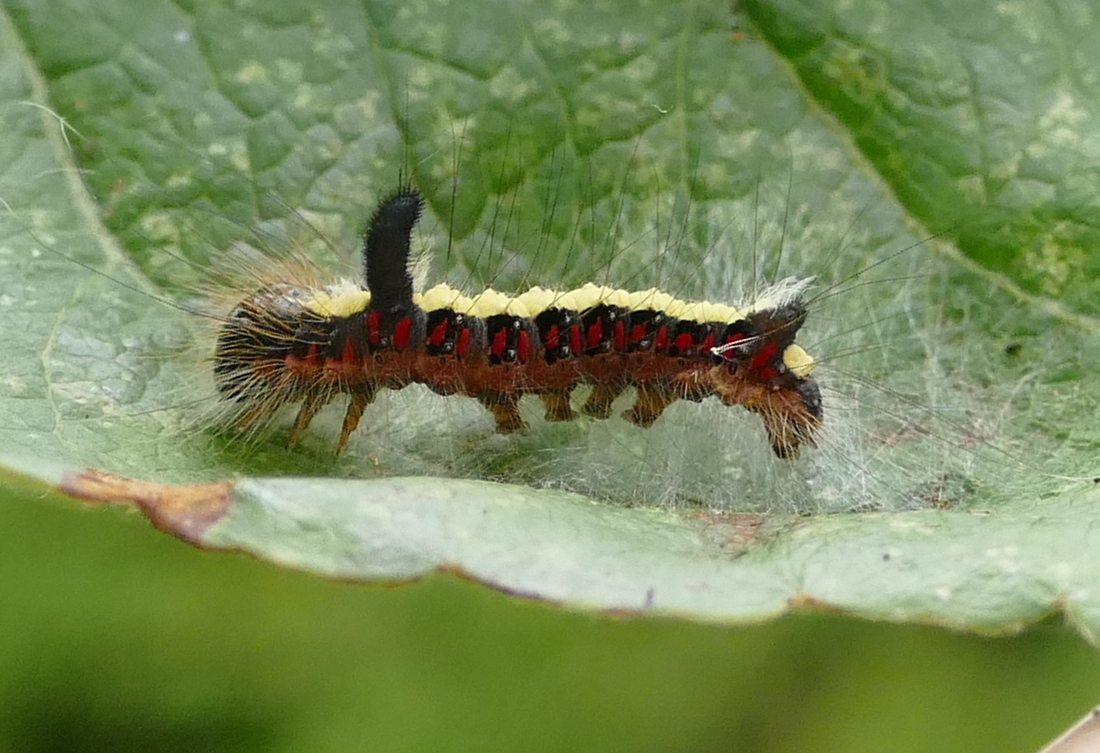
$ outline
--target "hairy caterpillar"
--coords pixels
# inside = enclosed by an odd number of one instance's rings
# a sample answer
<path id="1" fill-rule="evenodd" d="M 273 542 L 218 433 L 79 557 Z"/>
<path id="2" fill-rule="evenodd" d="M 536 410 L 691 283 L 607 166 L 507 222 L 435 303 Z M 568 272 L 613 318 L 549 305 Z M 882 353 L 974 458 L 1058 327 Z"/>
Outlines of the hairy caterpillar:
<path id="1" fill-rule="evenodd" d="M 802 444 L 812 444 L 823 415 L 820 391 L 812 377 L 813 359 L 793 341 L 807 314 L 800 297 L 805 284 L 788 279 L 745 308 L 702 302 L 683 302 L 655 289 L 633 292 L 590 284 L 566 293 L 535 287 L 513 298 L 491 289 L 467 297 L 444 283 L 416 295 L 408 266 L 411 234 L 424 205 L 419 192 L 406 187 L 382 202 L 371 219 L 364 242 L 365 287 L 344 280 L 315 290 L 289 282 L 266 286 L 237 305 L 219 330 L 213 365 L 219 395 L 242 406 L 238 426 L 245 429 L 283 405 L 302 403 L 289 438 L 293 445 L 317 412 L 340 394 L 349 397 L 337 449 L 342 450 L 380 387 L 398 389 L 416 382 L 439 394 L 475 397 L 493 414 L 498 432 L 510 433 L 527 428 L 517 406 L 524 394 L 539 395 L 549 421 L 572 421 L 571 393 L 582 383 L 593 387 L 582 409 L 587 416 L 608 419 L 615 399 L 629 386 L 637 389 L 635 404 L 623 414 L 631 423 L 649 428 L 676 399 L 699 401 L 714 394 L 726 405 L 740 405 L 762 416 L 774 453 L 781 458 L 796 457 Z"/>

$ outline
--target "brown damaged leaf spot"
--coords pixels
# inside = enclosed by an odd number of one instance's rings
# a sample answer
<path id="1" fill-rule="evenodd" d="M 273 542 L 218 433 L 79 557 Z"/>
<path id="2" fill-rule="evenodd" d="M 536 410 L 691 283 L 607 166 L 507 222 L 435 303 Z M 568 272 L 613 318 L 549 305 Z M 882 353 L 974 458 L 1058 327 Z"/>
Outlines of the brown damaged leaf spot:
<path id="1" fill-rule="evenodd" d="M 798 592 L 790 597 L 787 602 L 788 606 L 791 611 L 797 611 L 808 612 L 813 611 L 839 615 L 846 614 L 846 610 L 819 599 L 804 592 Z"/>
<path id="2" fill-rule="evenodd" d="M 58 486 L 59 491 L 82 501 L 103 504 L 131 504 L 137 506 L 155 527 L 193 545 L 202 546 L 205 532 L 226 515 L 232 503 L 230 493 L 235 482 L 227 481 L 203 484 L 177 485 L 140 481 L 93 469 L 87 469 L 81 472 L 66 474 Z"/>

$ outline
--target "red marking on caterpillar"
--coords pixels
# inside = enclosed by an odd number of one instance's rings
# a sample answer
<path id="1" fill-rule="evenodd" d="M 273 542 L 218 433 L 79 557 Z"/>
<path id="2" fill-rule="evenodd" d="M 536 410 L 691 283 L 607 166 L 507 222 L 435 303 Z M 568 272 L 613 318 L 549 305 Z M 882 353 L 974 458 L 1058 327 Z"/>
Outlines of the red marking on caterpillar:
<path id="1" fill-rule="evenodd" d="M 626 327 L 624 321 L 618 320 L 615 325 L 613 344 L 616 350 L 626 350 L 627 344 L 625 333 Z"/>
<path id="2" fill-rule="evenodd" d="M 456 355 L 463 357 L 469 354 L 472 337 L 472 332 L 468 329 L 463 329 L 459 334 L 457 347 L 455 349 Z"/>
<path id="3" fill-rule="evenodd" d="M 556 350 L 559 346 L 560 331 L 558 324 L 552 324 L 548 330 L 544 343 L 544 347 L 548 350 Z"/>
<path id="4" fill-rule="evenodd" d="M 400 350 L 404 350 L 409 344 L 410 335 L 412 330 L 413 323 L 411 319 L 406 318 L 400 321 L 395 328 L 394 339 L 394 346 Z"/>
<path id="5" fill-rule="evenodd" d="M 668 327 L 663 326 L 658 329 L 655 348 L 656 347 L 657 351 L 663 351 L 667 349 L 668 343 Z M 644 342 L 644 337 L 642 341 Z"/>
<path id="6" fill-rule="evenodd" d="M 517 359 L 521 363 L 526 363 L 530 357 L 531 349 L 531 345 L 530 338 L 527 331 L 520 331 L 518 337 Z"/>
<path id="7" fill-rule="evenodd" d="M 442 347 L 446 340 L 449 326 L 448 321 L 443 321 L 436 326 L 429 337 L 429 343 L 436 348 Z"/>
<path id="8" fill-rule="evenodd" d="M 579 325 L 574 325 L 570 327 L 570 346 L 572 354 L 581 352 L 583 348 L 582 341 L 582 333 Z"/>
<path id="9" fill-rule="evenodd" d="M 602 320 L 598 318 L 595 323 L 589 328 L 587 336 L 587 347 L 592 348 L 598 347 L 603 342 L 603 335 Z"/>

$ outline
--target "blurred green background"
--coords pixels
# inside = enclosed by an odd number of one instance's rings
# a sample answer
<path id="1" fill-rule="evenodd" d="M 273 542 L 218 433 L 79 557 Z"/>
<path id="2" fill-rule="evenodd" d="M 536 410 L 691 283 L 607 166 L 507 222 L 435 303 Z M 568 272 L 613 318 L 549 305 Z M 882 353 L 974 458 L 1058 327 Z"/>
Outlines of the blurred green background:
<path id="1" fill-rule="evenodd" d="M 237 556 L 198 552 L 153 530 L 135 513 L 85 508 L 58 500 L 22 498 L 0 490 L 0 529 L 6 533 L 0 566 L 0 751 L 664 750 L 669 751 L 1031 751 L 1040 747 L 1100 699 L 1100 661 L 1093 650 L 1056 618 L 1013 638 L 986 638 L 918 627 L 884 625 L 826 615 L 805 615 L 762 626 L 732 627 L 583 616 L 508 597 L 446 575 L 403 587 L 372 587 L 328 582 Z"/>

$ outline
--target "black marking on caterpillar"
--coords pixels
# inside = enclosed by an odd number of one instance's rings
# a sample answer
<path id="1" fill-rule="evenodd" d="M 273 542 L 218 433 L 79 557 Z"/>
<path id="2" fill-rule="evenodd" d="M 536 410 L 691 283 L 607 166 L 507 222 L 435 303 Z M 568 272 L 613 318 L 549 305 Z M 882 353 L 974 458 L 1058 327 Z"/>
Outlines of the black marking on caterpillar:
<path id="1" fill-rule="evenodd" d="M 364 274 L 368 288 L 371 292 L 374 309 L 387 315 L 404 315 L 413 309 L 413 280 L 407 266 L 411 250 L 411 235 L 423 209 L 423 200 L 419 193 L 412 189 L 403 189 L 382 203 L 371 219 L 364 240 Z"/>
<path id="2" fill-rule="evenodd" d="M 700 401 L 713 395 L 726 405 L 739 405 L 762 416 L 774 453 L 781 458 L 796 458 L 802 445 L 813 445 L 823 417 L 821 392 L 811 373 L 815 362 L 794 340 L 807 315 L 801 294 L 807 282 L 785 280 L 747 307 L 678 300 L 655 289 L 633 292 L 588 284 L 574 291 L 557 292 L 536 287 L 514 297 L 490 289 L 470 298 L 442 284 L 415 296 L 409 271 L 410 237 L 423 206 L 419 192 L 406 186 L 381 203 L 369 223 L 364 244 L 366 288 L 347 281 L 318 290 L 287 283 L 271 284 L 240 301 L 219 331 L 214 356 L 215 381 L 221 397 L 241 409 L 237 427 L 246 430 L 282 405 L 302 403 L 289 438 L 295 443 L 319 410 L 340 394 L 350 398 L 337 448 L 341 452 L 379 389 L 422 384 L 441 394 L 476 397 L 493 415 L 498 433 L 525 431 L 517 401 L 528 393 L 542 399 L 549 422 L 575 419 L 570 396 L 580 384 L 593 387 L 582 412 L 596 418 L 609 418 L 612 402 L 630 386 L 637 390 L 636 402 L 623 416 L 640 427 L 650 427 L 675 400 Z"/>

